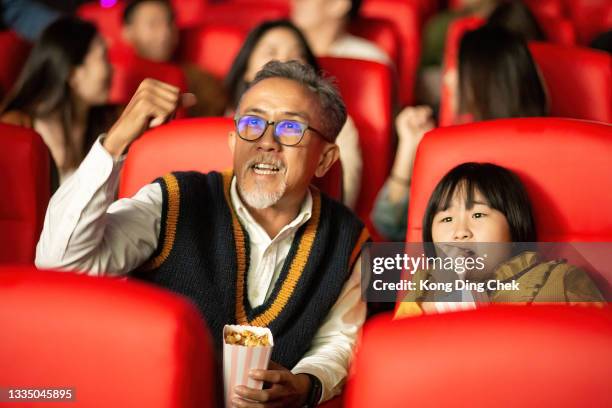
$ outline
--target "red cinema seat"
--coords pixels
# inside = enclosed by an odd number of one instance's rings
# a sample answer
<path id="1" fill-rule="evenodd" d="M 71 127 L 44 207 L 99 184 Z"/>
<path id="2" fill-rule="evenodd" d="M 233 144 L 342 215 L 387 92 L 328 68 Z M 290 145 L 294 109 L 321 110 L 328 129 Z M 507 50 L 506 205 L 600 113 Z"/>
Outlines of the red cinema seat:
<path id="1" fill-rule="evenodd" d="M 363 160 L 363 166 L 361 188 L 355 211 L 363 220 L 370 220 L 369 215 L 378 192 L 384 183 L 389 172 L 393 157 L 392 134 L 392 89 L 393 85 L 391 70 L 386 65 L 368 61 L 339 58 L 321 58 L 320 62 L 323 70 L 335 77 L 349 113 L 353 118 L 358 129 Z M 374 231 L 370 224 L 370 232 Z"/>
<path id="2" fill-rule="evenodd" d="M 7 268 L 0 268 L 0 323 L 3 333 L 0 337 L 0 383 L 17 388 L 72 388 L 73 400 L 53 403 L 48 401 L 24 403 L 29 407 L 61 406 L 96 407 L 172 407 L 176 408 L 214 406 L 216 391 L 212 342 L 199 311 L 184 298 L 146 284 L 110 278 L 96 278 L 65 272 L 37 271 L 33 268 Z"/>
<path id="3" fill-rule="evenodd" d="M 391 320 L 390 315 L 379 316 L 367 322 L 352 368 L 354 374 L 349 378 L 345 394 L 345 408 L 393 407 L 437 407 L 466 406 L 480 408 L 495 406 L 505 408 L 516 407 L 535 408 L 539 407 L 612 406 L 612 395 L 609 391 L 609 380 L 612 373 L 612 308 L 553 306 L 523 307 L 516 306 L 494 306 L 474 311 L 440 314 L 396 321 Z"/>
<path id="4" fill-rule="evenodd" d="M 3 176 L 3 192 L 0 201 L 0 264 L 12 263 L 17 264 L 34 264 L 35 249 L 42 228 L 45 212 L 50 196 L 50 153 L 38 134 L 32 130 L 0 123 L 0 171 Z"/>
<path id="5" fill-rule="evenodd" d="M 420 25 L 420 7 L 418 3 L 412 1 L 408 2 L 405 0 L 365 0 L 361 9 L 361 16 L 370 17 L 389 20 L 393 24 L 400 40 L 401 50 L 399 54 L 400 62 L 397 68 L 399 79 L 398 97 L 401 105 L 405 105 L 412 104 L 414 100 L 414 92 L 417 70 L 419 65 L 421 44 Z"/>
<path id="6" fill-rule="evenodd" d="M 552 43 L 563 45 L 575 45 L 577 40 L 574 26 L 571 20 L 561 17 L 535 16 L 547 40 Z"/>
<path id="7" fill-rule="evenodd" d="M 31 47 L 29 43 L 21 38 L 14 31 L 0 31 L 0 59 L 2 67 L 0 70 L 0 99 L 6 97 L 16 83 L 22 68 L 28 57 Z"/>
<path id="8" fill-rule="evenodd" d="M 169 124 L 150 130 L 132 145 L 125 161 L 119 185 L 119 197 L 129 197 L 133 195 L 142 187 L 157 178 L 172 171 L 188 171 L 192 170 L 202 172 L 231 170 L 233 163 L 233 158 L 228 143 L 228 133 L 236 128 L 231 118 L 199 118 L 198 119 L 178 120 L 174 121 Z M 315 185 L 331 197 L 337 199 L 341 199 L 342 183 L 341 165 L 337 162 L 324 178 L 316 179 Z"/>
<path id="9" fill-rule="evenodd" d="M 436 129 L 426 134 L 418 148 L 412 179 L 408 219 L 407 242 L 421 242 L 422 220 L 428 200 L 436 184 L 452 167 L 465 162 L 491 162 L 507 168 L 517 174 L 526 187 L 533 207 L 539 241 L 550 242 L 612 242 L 612 218 L 607 209 L 612 207 L 610 160 L 612 156 L 612 126 L 599 123 L 557 118 L 524 118 L 496 120 Z"/>
<path id="10" fill-rule="evenodd" d="M 122 17 L 125 6 L 125 2 L 119 1 L 111 7 L 103 7 L 100 2 L 92 2 L 81 5 L 77 10 L 77 15 L 82 19 L 94 23 L 110 48 L 117 46 L 126 46 L 123 42 L 121 33 L 122 29 Z"/>
<path id="11" fill-rule="evenodd" d="M 208 0 L 171 0 L 171 2 L 174 12 L 176 24 L 180 28 L 192 27 L 201 23 L 205 18 L 209 6 L 208 4 Z"/>
<path id="12" fill-rule="evenodd" d="M 162 63 L 143 59 L 138 57 L 128 50 L 123 50 L 120 52 L 110 52 L 110 58 L 113 69 L 113 73 L 109 98 L 109 103 L 120 104 L 127 104 L 130 100 L 142 81 L 147 78 L 152 78 L 172 85 L 177 87 L 183 92 L 187 92 L 187 81 L 184 73 L 182 69 L 179 65 L 168 63 Z"/>
<path id="13" fill-rule="evenodd" d="M 393 24 L 385 19 L 366 17 L 362 17 L 351 23 L 349 30 L 355 35 L 367 39 L 380 47 L 390 58 L 396 67 L 400 65 L 402 49 L 398 35 Z"/>
<path id="14" fill-rule="evenodd" d="M 223 79 L 227 75 L 235 58 L 248 34 L 248 30 L 236 25 L 232 25 L 211 23 L 207 23 L 197 28 L 190 29 L 182 32 L 181 37 L 182 43 L 180 48 L 181 60 L 187 61 L 196 65 L 220 79 Z"/>
<path id="15" fill-rule="evenodd" d="M 599 34 L 612 29 L 612 2 L 609 0 L 565 0 L 569 9 L 569 13 L 574 23 L 579 39 L 583 45 L 587 45 Z"/>
<path id="16" fill-rule="evenodd" d="M 203 23 L 213 23 L 238 26 L 248 31 L 265 21 L 284 18 L 288 18 L 290 9 L 288 2 L 277 1 L 273 0 L 232 0 L 214 4 L 210 4 L 206 9 L 206 14 Z"/>
<path id="17" fill-rule="evenodd" d="M 542 43 L 530 43 L 530 49 L 535 61 L 539 67 L 547 87 L 550 104 L 550 115 L 554 116 L 593 120 L 612 123 L 612 56 L 604 52 L 585 48 Z"/>

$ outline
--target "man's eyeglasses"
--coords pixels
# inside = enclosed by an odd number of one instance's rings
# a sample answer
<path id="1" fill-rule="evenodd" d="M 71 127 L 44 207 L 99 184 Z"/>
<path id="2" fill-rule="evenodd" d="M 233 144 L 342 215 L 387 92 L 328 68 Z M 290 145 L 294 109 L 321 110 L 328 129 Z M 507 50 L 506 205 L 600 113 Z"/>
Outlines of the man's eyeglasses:
<path id="1" fill-rule="evenodd" d="M 291 120 L 269 121 L 256 115 L 244 115 L 246 116 L 236 117 L 235 121 L 237 132 L 240 138 L 247 141 L 256 141 L 264 135 L 269 125 L 272 125 L 274 130 L 273 133 L 275 138 L 281 145 L 290 146 L 294 146 L 300 143 L 306 130 L 310 130 L 318 134 L 327 140 L 324 134 L 302 122 Z"/>

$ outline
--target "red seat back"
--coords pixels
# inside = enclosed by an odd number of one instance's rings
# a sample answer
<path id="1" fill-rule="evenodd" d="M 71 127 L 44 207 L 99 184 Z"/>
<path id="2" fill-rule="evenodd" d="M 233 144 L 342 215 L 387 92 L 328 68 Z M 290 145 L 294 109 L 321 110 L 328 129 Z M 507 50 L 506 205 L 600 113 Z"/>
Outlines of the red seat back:
<path id="1" fill-rule="evenodd" d="M 138 57 L 128 50 L 121 50 L 121 52 L 110 52 L 110 58 L 113 69 L 113 73 L 109 98 L 109 102 L 117 104 L 127 104 L 130 100 L 142 81 L 147 78 L 153 78 L 168 83 L 177 87 L 183 92 L 187 92 L 187 81 L 184 73 L 181 67 L 175 64 L 155 62 Z"/>
<path id="2" fill-rule="evenodd" d="M 612 56 L 604 52 L 584 48 L 543 43 L 531 43 L 530 49 L 535 61 L 539 67 L 547 87 L 550 104 L 550 115 L 555 116 L 594 120 L 612 123 Z"/>
<path id="3" fill-rule="evenodd" d="M 420 25 L 420 17 L 421 7 L 418 2 L 402 0 L 364 0 L 360 15 L 367 17 L 372 17 L 387 20 L 393 24 L 400 40 L 400 51 L 398 56 L 400 60 L 399 66 L 396 66 L 399 78 L 398 97 L 401 104 L 406 105 L 414 103 L 414 92 L 417 70 L 419 65 L 421 44 Z"/>
<path id="4" fill-rule="evenodd" d="M 609 379 L 612 374 L 612 312 L 610 308 L 558 306 L 494 306 L 474 311 L 441 314 L 392 321 L 390 315 L 382 315 L 367 322 L 353 365 L 354 375 L 349 378 L 345 395 L 345 406 L 349 408 L 422 406 L 429 407 L 464 406 L 477 407 L 535 407 L 612 406 L 612 395 L 609 391 Z"/>
<path id="5" fill-rule="evenodd" d="M 221 79 L 225 77 L 229 71 L 234 60 L 248 34 L 248 30 L 236 25 L 232 25 L 212 23 L 208 23 L 196 28 L 181 32 L 181 39 L 182 43 L 180 49 L 181 59 L 194 64 L 206 71 Z"/>
<path id="6" fill-rule="evenodd" d="M 369 40 L 374 43 L 384 51 L 390 58 L 396 67 L 400 66 L 402 49 L 401 42 L 393 23 L 385 19 L 368 17 L 362 17 L 351 23 L 350 31 L 355 35 Z"/>
<path id="7" fill-rule="evenodd" d="M 4 334 L 0 337 L 0 359 L 4 368 L 0 371 L 0 383 L 17 388 L 72 388 L 73 395 L 76 406 L 105 407 L 193 407 L 214 406 L 215 391 L 214 356 L 211 339 L 197 309 L 184 298 L 145 284 L 109 278 L 94 278 L 66 272 L 43 272 L 28 268 L 0 268 L 0 323 Z"/>
<path id="8" fill-rule="evenodd" d="M 569 12 L 576 29 L 579 39 L 582 44 L 587 45 L 599 34 L 612 29 L 612 3 L 608 0 L 566 0 Z"/>
<path id="9" fill-rule="evenodd" d="M 28 57 L 31 47 L 28 42 L 20 38 L 17 34 L 12 31 L 0 31 L 0 61 L 2 61 L 2 68 L 0 71 L 0 100 L 4 99 L 14 86 L 18 78 L 22 68 Z"/>
<path id="10" fill-rule="evenodd" d="M 119 1 L 111 7 L 104 7 L 98 2 L 92 2 L 81 5 L 77 10 L 77 15 L 84 20 L 94 23 L 105 40 L 110 49 L 119 46 L 125 46 L 122 40 L 122 17 L 125 4 L 123 1 Z"/>
<path id="11" fill-rule="evenodd" d="M 38 134 L 30 129 L 4 124 L 0 124 L 0 173 L 4 176 L 2 199 L 0 199 L 0 263 L 15 263 L 32 264 L 34 260 L 35 250 L 43 224 L 44 216 L 50 194 L 50 157 L 48 149 Z"/>
<path id="12" fill-rule="evenodd" d="M 393 83 L 391 70 L 385 65 L 368 61 L 339 58 L 321 58 L 320 62 L 323 69 L 337 79 L 339 88 L 347 107 L 348 112 L 354 120 L 359 132 L 359 137 L 363 159 L 363 166 L 361 188 L 355 211 L 364 221 L 369 220 L 369 216 L 373 203 L 389 172 L 392 161 L 392 113 L 391 104 Z"/>
<path id="13" fill-rule="evenodd" d="M 612 185 L 612 173 L 609 168 L 612 155 L 612 125 L 566 119 L 542 118 L 526 118 L 497 120 L 436 129 L 426 134 L 418 149 L 412 180 L 408 218 L 407 242 L 421 242 L 422 221 L 427 203 L 435 186 L 450 169 L 464 162 L 491 162 L 507 168 L 517 174 L 526 187 L 533 207 L 539 241 L 560 242 L 610 242 L 612 238 L 612 217 L 606 210 L 612 207 L 612 192 L 607 186 Z"/>
<path id="14" fill-rule="evenodd" d="M 128 197 L 133 195 L 142 187 L 155 179 L 171 171 L 187 171 L 191 170 L 203 172 L 218 171 L 224 171 L 233 167 L 233 157 L 228 145 L 228 133 L 234 129 L 233 119 L 228 118 L 200 118 L 174 121 L 167 125 L 152 129 L 132 145 L 125 161 L 120 181 L 119 192 L 119 197 Z M 337 199 L 341 198 L 342 184 L 341 186 L 342 175 L 340 163 L 336 163 L 323 179 L 316 179 L 314 184 L 331 197 Z"/>

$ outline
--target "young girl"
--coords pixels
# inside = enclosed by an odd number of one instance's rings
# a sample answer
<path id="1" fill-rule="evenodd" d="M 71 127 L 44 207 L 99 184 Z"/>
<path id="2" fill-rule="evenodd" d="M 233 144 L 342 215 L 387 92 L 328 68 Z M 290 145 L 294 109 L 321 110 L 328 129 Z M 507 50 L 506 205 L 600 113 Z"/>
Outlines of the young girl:
<path id="1" fill-rule="evenodd" d="M 458 95 L 458 112 L 462 117 L 477 121 L 505 118 L 538 117 L 547 115 L 547 102 L 545 92 L 534 62 L 524 39 L 502 28 L 487 25 L 464 35 L 461 42 L 459 56 Z M 399 141 L 393 166 L 389 177 L 378 195 L 372 214 L 372 219 L 378 232 L 393 241 L 403 241 L 406 231 L 406 209 L 408 205 L 411 173 L 417 147 L 424 134 L 434 128 L 432 109 L 426 106 L 406 107 L 396 118 L 396 128 Z"/>
<path id="2" fill-rule="evenodd" d="M 431 243 L 437 256 L 454 256 L 453 251 L 470 251 L 472 255 L 484 255 L 478 251 L 488 253 L 485 269 L 472 276 L 468 274 L 462 278 L 477 282 L 517 282 L 519 289 L 487 290 L 480 298 L 461 303 L 432 301 L 432 292 L 425 290 L 412 291 L 396 311 L 396 317 L 400 317 L 465 308 L 475 308 L 475 301 L 532 303 L 539 302 L 561 302 L 568 303 L 605 301 L 595 285 L 584 271 L 561 260 L 543 261 L 530 245 L 537 240 L 534 220 L 529 199 L 523 186 L 517 176 L 505 168 L 489 163 L 464 163 L 450 170 L 436 186 L 428 203 L 423 220 L 423 243 Z M 421 270 L 415 274 L 414 281 L 427 280 L 436 282 L 435 272 Z"/>

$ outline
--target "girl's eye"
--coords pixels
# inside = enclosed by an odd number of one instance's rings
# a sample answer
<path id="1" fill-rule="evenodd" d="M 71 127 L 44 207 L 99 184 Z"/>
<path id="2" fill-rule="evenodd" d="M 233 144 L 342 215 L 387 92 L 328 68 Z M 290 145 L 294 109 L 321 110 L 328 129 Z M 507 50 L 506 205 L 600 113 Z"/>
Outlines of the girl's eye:
<path id="1" fill-rule="evenodd" d="M 441 219 L 440 222 L 445 223 L 451 222 L 452 221 L 452 217 L 445 217 Z"/>
<path id="2" fill-rule="evenodd" d="M 471 216 L 474 218 L 480 218 L 486 216 L 486 214 L 482 213 L 475 213 Z"/>

